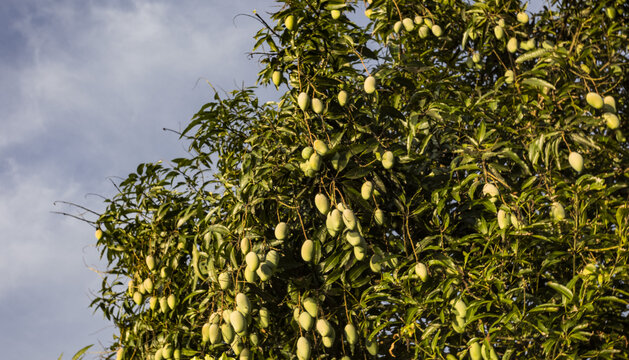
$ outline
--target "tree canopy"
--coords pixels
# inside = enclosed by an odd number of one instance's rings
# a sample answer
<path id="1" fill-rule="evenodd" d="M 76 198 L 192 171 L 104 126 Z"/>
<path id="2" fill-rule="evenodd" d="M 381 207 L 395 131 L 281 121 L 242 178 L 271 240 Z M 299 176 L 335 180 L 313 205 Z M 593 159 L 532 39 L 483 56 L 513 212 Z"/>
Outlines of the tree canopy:
<path id="1" fill-rule="evenodd" d="M 474 359 L 568 359 L 629 358 L 629 248 L 629 148 L 626 138 L 628 105 L 629 5 L 623 0 L 558 0 L 534 14 L 516 0 L 387 0 L 359 1 L 291 0 L 269 16 L 254 15 L 262 24 L 253 53 L 263 65 L 258 84 L 278 88 L 278 102 L 261 103 L 252 87 L 219 94 L 197 112 L 180 135 L 191 155 L 164 163 L 145 163 L 117 185 L 118 194 L 107 200 L 107 208 L 97 220 L 97 244 L 109 267 L 93 304 L 118 328 L 108 356 L 120 359 Z"/>

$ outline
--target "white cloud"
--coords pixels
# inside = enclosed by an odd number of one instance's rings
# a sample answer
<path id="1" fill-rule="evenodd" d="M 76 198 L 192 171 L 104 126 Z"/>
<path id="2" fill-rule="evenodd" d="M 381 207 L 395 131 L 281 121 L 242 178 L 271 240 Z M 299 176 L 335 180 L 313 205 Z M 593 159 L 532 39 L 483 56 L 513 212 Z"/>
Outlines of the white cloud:
<path id="1" fill-rule="evenodd" d="M 93 243 L 93 229 L 78 220 L 56 215 L 52 211 L 69 209 L 52 205 L 55 200 L 66 200 L 97 208 L 103 206 L 97 198 L 84 198 L 87 193 L 111 194 L 113 189 L 105 177 L 127 175 L 138 163 L 179 157 L 183 150 L 175 135 L 161 131 L 163 127 L 179 129 L 211 95 L 211 89 L 202 81 L 196 86 L 198 78 L 208 79 L 216 88 L 231 89 L 242 82 L 253 84 L 258 67 L 244 55 L 253 45 L 253 35 L 261 25 L 249 18 L 238 18 L 236 28 L 231 19 L 238 13 L 251 11 L 254 3 L 261 11 L 273 2 L 187 0 L 178 2 L 141 0 L 104 2 L 71 0 L 7 0 L 18 16 L 7 20 L 6 26 L 18 31 L 24 40 L 19 55 L 20 60 L 0 64 L 0 184 L 0 285 L 0 347 L 5 358 L 56 358 L 64 350 L 67 358 L 81 346 L 101 340 L 109 344 L 112 328 L 94 335 L 105 323 L 90 316 L 88 291 L 98 289 L 101 280 L 84 266 L 98 264 L 96 251 L 88 245 Z"/>

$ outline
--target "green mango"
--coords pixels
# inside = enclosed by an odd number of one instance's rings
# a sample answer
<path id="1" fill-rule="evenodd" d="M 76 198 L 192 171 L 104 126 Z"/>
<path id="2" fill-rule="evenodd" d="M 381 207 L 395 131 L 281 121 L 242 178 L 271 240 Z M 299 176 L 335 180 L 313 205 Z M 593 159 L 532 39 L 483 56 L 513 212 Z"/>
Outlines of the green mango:
<path id="1" fill-rule="evenodd" d="M 508 217 L 506 212 L 502 209 L 499 209 L 497 215 L 497 219 L 498 225 L 500 229 L 505 229 L 509 224 L 509 217 Z"/>
<path id="2" fill-rule="evenodd" d="M 274 233 L 277 240 L 283 240 L 287 237 L 288 231 L 287 225 L 285 222 L 281 222 L 276 225 Z"/>
<path id="3" fill-rule="evenodd" d="M 345 106 L 345 105 L 347 102 L 348 98 L 348 94 L 346 91 L 342 90 L 338 93 L 337 98 L 340 106 Z"/>
<path id="4" fill-rule="evenodd" d="M 376 340 L 375 339 L 371 340 L 367 339 L 365 341 L 365 347 L 368 353 L 373 356 L 376 356 L 378 352 L 378 344 Z"/>
<path id="5" fill-rule="evenodd" d="M 339 10 L 333 9 L 335 10 L 331 10 L 330 12 L 332 19 L 337 20 L 341 15 L 341 11 Z"/>
<path id="6" fill-rule="evenodd" d="M 375 92 L 376 88 L 376 80 L 373 76 L 369 76 L 365 79 L 364 84 L 364 89 L 367 94 L 371 94 Z"/>
<path id="7" fill-rule="evenodd" d="M 101 239 L 103 235 L 103 231 L 101 229 L 97 229 L 95 232 L 95 237 L 98 241 L 99 240 Z"/>
<path id="8" fill-rule="evenodd" d="M 170 294 L 167 299 L 167 303 L 170 309 L 173 310 L 175 309 L 177 302 L 177 300 L 174 294 Z"/>
<path id="9" fill-rule="evenodd" d="M 424 39 L 428 37 L 431 30 L 427 25 L 421 25 L 418 31 L 420 38 Z"/>
<path id="10" fill-rule="evenodd" d="M 394 154 L 390 151 L 386 151 L 382 156 L 382 164 L 385 169 L 391 169 L 393 166 L 395 162 L 395 158 Z"/>
<path id="11" fill-rule="evenodd" d="M 155 260 L 153 256 L 150 255 L 146 257 L 145 261 L 149 270 L 150 271 L 154 270 L 155 266 Z"/>
<path id="12" fill-rule="evenodd" d="M 310 156 L 314 153 L 314 149 L 310 146 L 308 146 L 303 149 L 302 150 L 301 155 L 304 160 L 309 160 Z"/>
<path id="13" fill-rule="evenodd" d="M 361 188 L 361 196 L 364 200 L 368 200 L 371 198 L 373 191 L 373 184 L 371 181 L 368 181 L 364 182 Z"/>
<path id="14" fill-rule="evenodd" d="M 256 273 L 262 282 L 263 281 L 267 281 L 272 277 L 273 273 L 273 269 L 272 267 L 268 265 L 267 261 L 266 261 L 260 265 L 256 271 Z"/>
<path id="15" fill-rule="evenodd" d="M 235 335 L 234 330 L 231 324 L 227 323 L 223 323 L 221 326 L 221 331 L 222 339 L 227 343 L 231 343 L 234 338 Z"/>
<path id="16" fill-rule="evenodd" d="M 328 217 L 326 223 L 328 229 L 332 228 L 331 229 L 337 232 L 343 229 L 343 218 L 341 212 L 337 209 L 333 209 L 328 215 Z"/>
<path id="17" fill-rule="evenodd" d="M 230 314 L 229 318 L 229 322 L 237 334 L 241 334 L 242 333 L 246 330 L 247 324 L 245 317 L 240 311 L 232 311 Z"/>
<path id="18" fill-rule="evenodd" d="M 136 304 L 137 305 L 141 305 L 143 302 L 143 295 L 138 291 L 136 291 L 133 295 L 133 300 Z"/>
<path id="19" fill-rule="evenodd" d="M 150 309 L 154 311 L 156 309 L 158 302 L 158 298 L 154 296 L 151 296 L 149 299 L 149 305 Z"/>
<path id="20" fill-rule="evenodd" d="M 168 344 L 166 344 L 162 349 L 162 355 L 164 359 L 171 359 L 173 355 L 173 349 L 172 345 Z"/>
<path id="21" fill-rule="evenodd" d="M 310 262 L 313 260 L 314 256 L 314 242 L 311 240 L 307 240 L 302 244 L 301 251 L 301 255 L 302 259 L 306 262 Z"/>
<path id="22" fill-rule="evenodd" d="M 274 270 L 278 265 L 279 263 L 279 255 L 276 250 L 271 250 L 266 254 L 265 263 Z"/>
<path id="23" fill-rule="evenodd" d="M 244 273 L 245 281 L 247 281 L 249 283 L 255 283 L 258 279 L 257 272 L 256 274 L 257 269 L 253 269 L 248 267 L 246 267 Z"/>
<path id="24" fill-rule="evenodd" d="M 154 288 L 152 280 L 149 278 L 148 278 L 144 280 L 143 284 L 145 289 L 147 293 L 152 293 Z"/>
<path id="25" fill-rule="evenodd" d="M 475 340 L 470 346 L 469 352 L 470 358 L 472 360 L 481 360 L 481 347 Z"/>
<path id="26" fill-rule="evenodd" d="M 313 145 L 314 149 L 320 156 L 324 156 L 329 152 L 329 148 L 327 144 L 323 141 L 318 139 L 314 141 Z"/>
<path id="27" fill-rule="evenodd" d="M 353 247 L 353 250 L 355 258 L 359 261 L 361 261 L 365 258 L 366 254 L 366 249 L 362 246 L 357 246 Z"/>
<path id="28" fill-rule="evenodd" d="M 346 240 L 353 246 L 357 246 L 361 245 L 364 241 L 363 237 L 362 237 L 358 231 L 349 231 L 345 233 L 346 237 Z"/>
<path id="29" fill-rule="evenodd" d="M 380 209 L 376 209 L 374 213 L 374 218 L 377 224 L 381 226 L 384 225 L 385 221 L 385 216 L 384 211 Z"/>
<path id="30" fill-rule="evenodd" d="M 494 28 L 494 34 L 497 39 L 500 40 L 504 37 L 504 30 L 502 26 L 496 25 Z"/>
<path id="31" fill-rule="evenodd" d="M 596 109 L 602 109 L 604 104 L 603 99 L 600 95 L 594 92 L 589 92 L 586 96 L 586 100 L 589 105 Z"/>
<path id="32" fill-rule="evenodd" d="M 202 337 L 202 342 L 206 342 L 209 341 L 209 330 L 212 324 L 208 323 L 205 323 L 202 327 L 201 331 Z"/>
<path id="33" fill-rule="evenodd" d="M 268 328 L 269 324 L 270 324 L 269 319 L 269 313 L 267 308 L 263 307 L 259 309 L 259 315 L 260 327 L 263 328 Z"/>
<path id="34" fill-rule="evenodd" d="M 432 24 L 431 30 L 434 36 L 435 36 L 438 38 L 442 36 L 443 32 L 442 28 L 439 25 L 435 24 L 433 26 Z"/>
<path id="35" fill-rule="evenodd" d="M 320 99 L 316 98 L 312 98 L 311 104 L 312 106 L 313 111 L 317 114 L 321 114 L 322 113 L 324 109 L 324 105 L 322 101 Z"/>
<path id="36" fill-rule="evenodd" d="M 162 313 L 166 313 L 168 310 L 168 305 L 167 298 L 164 296 L 159 299 L 160 310 Z"/>
<path id="37" fill-rule="evenodd" d="M 250 314 L 251 310 L 251 303 L 247 296 L 243 293 L 238 293 L 235 298 L 236 308 L 236 309 L 244 315 Z"/>
<path id="38" fill-rule="evenodd" d="M 281 83 L 282 78 L 282 74 L 281 72 L 276 70 L 272 74 L 272 81 L 278 88 Z"/>
<path id="39" fill-rule="evenodd" d="M 619 126 L 619 120 L 618 116 L 612 113 L 605 113 L 602 115 L 605 120 L 607 127 L 613 130 L 618 128 Z"/>
<path id="40" fill-rule="evenodd" d="M 356 329 L 354 325 L 350 324 L 347 324 L 344 328 L 344 333 L 346 341 L 347 339 L 348 344 L 353 345 L 357 343 L 358 341 L 358 334 Z"/>
<path id="41" fill-rule="evenodd" d="M 412 19 L 408 18 L 404 18 L 402 21 L 402 24 L 407 32 L 410 32 L 414 30 L 414 23 Z"/>
<path id="42" fill-rule="evenodd" d="M 299 108 L 303 111 L 306 111 L 308 108 L 310 104 L 310 98 L 307 93 L 303 92 L 301 92 L 298 97 L 298 104 Z"/>
<path id="43" fill-rule="evenodd" d="M 507 48 L 508 52 L 513 53 L 514 53 L 517 51 L 518 47 L 518 43 L 517 38 L 513 37 L 509 39 L 507 43 Z"/>
<path id="44" fill-rule="evenodd" d="M 316 207 L 321 214 L 326 215 L 329 211 L 330 207 L 330 203 L 328 199 L 324 194 L 320 193 L 318 193 L 315 197 L 315 203 Z"/>
<path id="45" fill-rule="evenodd" d="M 219 285 L 222 290 L 226 290 L 230 288 L 231 288 L 232 282 L 230 274 L 226 272 L 224 272 L 219 275 L 218 279 Z"/>
<path id="46" fill-rule="evenodd" d="M 605 96 L 603 99 L 603 107 L 606 112 L 616 113 L 616 103 L 614 97 L 610 96 Z"/>
<path id="47" fill-rule="evenodd" d="M 393 27 L 393 31 L 396 33 L 399 33 L 402 27 L 402 23 L 401 21 L 397 21 L 394 25 Z"/>
<path id="48" fill-rule="evenodd" d="M 551 212 L 552 218 L 556 221 L 560 221 L 565 219 L 565 212 L 564 208 L 560 203 L 556 202 L 554 202 L 551 206 Z"/>
<path id="49" fill-rule="evenodd" d="M 425 264 L 419 262 L 415 265 L 415 269 L 416 276 L 417 274 L 422 282 L 423 282 L 427 281 L 428 277 L 428 270 Z"/>
<path id="50" fill-rule="evenodd" d="M 329 321 L 328 321 L 324 319 L 318 319 L 316 325 L 316 329 L 319 334 L 323 337 L 328 337 L 332 335 L 333 329 Z"/>
<path id="51" fill-rule="evenodd" d="M 382 270 L 382 265 L 381 263 L 382 259 L 380 255 L 376 254 L 373 254 L 370 260 L 370 268 L 372 272 L 377 273 L 381 272 Z"/>
<path id="52" fill-rule="evenodd" d="M 297 354 L 298 360 L 309 360 L 311 355 L 311 347 L 310 342 L 303 336 L 298 339 L 297 344 Z"/>
<path id="53" fill-rule="evenodd" d="M 569 155 L 568 160 L 570 165 L 575 171 L 580 172 L 583 170 L 583 160 L 582 156 L 578 153 L 573 151 Z"/>
<path id="54" fill-rule="evenodd" d="M 318 306 L 315 300 L 311 297 L 306 297 L 306 298 L 302 300 L 302 305 L 305 310 L 314 318 L 317 318 L 318 310 Z"/>
<path id="55" fill-rule="evenodd" d="M 455 303 L 454 306 L 454 311 L 457 316 L 465 318 L 467 311 L 467 307 L 465 303 L 462 299 L 458 299 Z"/>
<path id="56" fill-rule="evenodd" d="M 317 153 L 313 153 L 310 158 L 308 162 L 308 168 L 316 172 L 320 171 L 322 164 L 322 160 L 321 156 Z"/>
<path id="57" fill-rule="evenodd" d="M 350 209 L 345 209 L 342 213 L 342 218 L 345 225 L 349 230 L 355 230 L 357 226 L 357 221 L 355 216 L 352 210 Z"/>
<path id="58" fill-rule="evenodd" d="M 259 263 L 259 258 L 256 252 L 251 251 L 245 256 L 245 261 L 248 267 L 254 270 L 258 269 Z"/>
<path id="59" fill-rule="evenodd" d="M 298 320 L 300 327 L 306 331 L 310 331 L 313 327 L 314 321 L 313 317 L 306 311 L 300 313 Z"/>

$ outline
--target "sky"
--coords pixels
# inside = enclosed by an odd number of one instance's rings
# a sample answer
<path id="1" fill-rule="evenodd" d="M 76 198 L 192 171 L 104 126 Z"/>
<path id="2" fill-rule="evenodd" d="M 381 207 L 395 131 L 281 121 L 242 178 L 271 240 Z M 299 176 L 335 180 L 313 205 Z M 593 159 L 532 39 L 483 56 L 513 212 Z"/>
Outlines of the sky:
<path id="1" fill-rule="evenodd" d="M 218 89 L 230 90 L 255 84 L 260 65 L 246 55 L 254 45 L 253 36 L 262 25 L 249 17 L 235 15 L 276 11 L 277 6 L 272 0 L 1 0 L 0 15 L 0 245 L 0 345 L 3 359 L 57 359 L 62 352 L 67 360 L 79 349 L 89 344 L 96 344 L 85 358 L 97 359 L 104 346 L 112 342 L 113 327 L 88 305 L 102 282 L 96 270 L 104 268 L 94 247 L 94 229 L 87 223 L 54 212 L 82 215 L 78 209 L 54 202 L 65 201 L 81 205 L 98 212 L 103 210 L 102 197 L 113 196 L 116 192 L 111 182 L 133 172 L 138 164 L 171 159 L 186 155 L 185 146 L 174 133 L 162 129 L 182 130 L 192 116 L 214 94 L 208 82 Z M 267 89 L 260 92 L 262 98 L 274 98 L 275 90 Z"/>

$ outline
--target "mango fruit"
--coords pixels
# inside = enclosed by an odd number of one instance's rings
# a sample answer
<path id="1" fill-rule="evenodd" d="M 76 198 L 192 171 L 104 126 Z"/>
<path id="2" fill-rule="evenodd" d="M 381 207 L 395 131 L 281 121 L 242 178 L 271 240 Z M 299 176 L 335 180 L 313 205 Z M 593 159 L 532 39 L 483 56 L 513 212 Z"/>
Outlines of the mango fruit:
<path id="1" fill-rule="evenodd" d="M 594 92 L 589 92 L 586 96 L 586 100 L 589 105 L 596 109 L 600 109 L 603 108 L 604 102 L 603 103 L 603 98 L 598 94 Z"/>
<path id="2" fill-rule="evenodd" d="M 293 15 L 290 15 L 285 18 L 284 23 L 285 26 L 288 30 L 292 31 L 294 28 L 295 23 L 295 19 Z"/>
<path id="3" fill-rule="evenodd" d="M 222 290 L 226 290 L 230 288 L 232 284 L 230 273 L 224 272 L 220 274 L 218 278 L 219 286 Z"/>
<path id="4" fill-rule="evenodd" d="M 401 21 L 397 21 L 394 25 L 393 27 L 393 31 L 396 33 L 399 33 L 402 27 L 402 23 Z"/>
<path id="5" fill-rule="evenodd" d="M 391 169 L 395 163 L 395 158 L 394 154 L 390 151 L 386 151 L 382 156 L 382 164 L 385 169 Z"/>
<path id="6" fill-rule="evenodd" d="M 143 301 L 143 296 L 139 291 L 135 291 L 133 295 L 133 300 L 136 304 L 137 305 L 141 305 Z"/>
<path id="7" fill-rule="evenodd" d="M 95 232 L 95 237 L 98 241 L 99 240 L 101 239 L 103 235 L 103 231 L 101 229 L 97 229 Z"/>
<path id="8" fill-rule="evenodd" d="M 258 279 L 257 270 L 252 269 L 248 267 L 246 267 L 244 273 L 244 277 L 246 282 L 251 283 L 256 283 Z"/>
<path id="9" fill-rule="evenodd" d="M 249 252 L 248 252 L 245 258 L 245 263 L 246 261 L 247 266 L 253 270 L 257 270 L 257 269 L 259 265 L 259 258 L 256 252 L 251 251 Z"/>
<path id="10" fill-rule="evenodd" d="M 315 205 L 317 209 L 321 214 L 325 215 L 329 212 L 330 206 L 329 200 L 328 200 L 327 196 L 322 193 L 318 193 L 315 197 Z"/>
<path id="11" fill-rule="evenodd" d="M 303 92 L 301 92 L 298 96 L 298 104 L 299 108 L 303 111 L 306 111 L 308 107 L 310 104 L 310 98 L 307 93 Z"/>
<path id="12" fill-rule="evenodd" d="M 260 279 L 260 280 L 264 282 L 267 281 L 272 277 L 273 273 L 273 269 L 266 261 L 261 264 L 260 265 L 256 271 L 256 273 Z"/>
<path id="13" fill-rule="evenodd" d="M 443 32 L 442 28 L 439 25 L 435 24 L 431 26 L 431 31 L 435 37 L 436 36 L 438 38 L 442 36 Z"/>
<path id="14" fill-rule="evenodd" d="M 311 347 L 310 342 L 303 336 L 298 339 L 297 344 L 297 354 L 298 360 L 309 360 L 311 355 Z"/>
<path id="15" fill-rule="evenodd" d="M 331 10 L 330 14 L 331 14 L 332 19 L 336 20 L 341 17 L 341 12 L 342 11 L 334 9 L 336 10 Z"/>
<path id="16" fill-rule="evenodd" d="M 374 254 L 370 259 L 370 268 L 372 272 L 377 273 L 381 272 L 382 270 L 382 263 L 381 265 L 382 260 L 381 256 L 377 254 Z"/>
<path id="17" fill-rule="evenodd" d="M 231 325 L 236 333 L 239 334 L 243 333 L 246 329 L 246 320 L 244 315 L 239 311 L 234 311 L 232 312 L 231 312 L 229 320 Z"/>
<path id="18" fill-rule="evenodd" d="M 314 153 L 314 149 L 312 147 L 308 146 L 303 149 L 302 150 L 301 155 L 304 160 L 309 160 L 310 156 Z"/>
<path id="19" fill-rule="evenodd" d="M 410 32 L 414 30 L 414 23 L 412 19 L 408 18 L 404 18 L 402 21 L 402 24 L 407 32 Z"/>
<path id="20" fill-rule="evenodd" d="M 365 343 L 365 347 L 368 353 L 372 356 L 376 356 L 378 352 L 378 344 L 376 340 L 374 339 L 372 340 L 366 339 Z"/>
<path id="21" fill-rule="evenodd" d="M 358 334 L 356 329 L 354 325 L 350 324 L 347 324 L 344 328 L 344 333 L 346 341 L 347 339 L 348 344 L 353 345 L 357 343 L 358 341 Z"/>
<path id="22" fill-rule="evenodd" d="M 328 337 L 332 335 L 333 329 L 329 321 L 328 321 L 324 319 L 318 319 L 316 325 L 316 329 L 319 334 L 323 337 Z"/>
<path id="23" fill-rule="evenodd" d="M 505 79 L 505 83 L 510 84 L 512 84 L 513 83 L 515 79 L 515 75 L 513 71 L 511 70 L 506 70 L 505 73 L 504 77 Z"/>
<path id="24" fill-rule="evenodd" d="M 162 349 L 162 355 L 164 359 L 170 359 L 172 358 L 174 349 L 173 349 L 172 345 L 168 344 L 166 344 Z"/>
<path id="25" fill-rule="evenodd" d="M 418 31 L 420 38 L 424 39 L 428 37 L 431 30 L 427 25 L 421 25 Z"/>
<path id="26" fill-rule="evenodd" d="M 343 218 L 341 212 L 337 209 L 333 209 L 329 214 L 328 212 L 328 217 L 326 221 L 326 225 L 328 229 L 337 232 L 343 229 Z"/>
<path id="27" fill-rule="evenodd" d="M 602 115 L 605 120 L 607 127 L 613 130 L 618 128 L 619 126 L 619 119 L 617 115 L 612 113 L 605 113 Z"/>
<path id="28" fill-rule="evenodd" d="M 221 330 L 218 324 L 212 324 L 209 326 L 208 333 L 208 340 L 209 340 L 211 344 L 215 344 L 221 341 L 222 336 L 221 335 Z"/>
<path id="29" fill-rule="evenodd" d="M 467 311 L 467 307 L 465 303 L 462 299 L 459 299 L 455 302 L 454 307 L 454 312 L 456 316 L 460 317 L 465 318 Z"/>
<path id="30" fill-rule="evenodd" d="M 311 104 L 312 106 L 313 111 L 317 114 L 321 114 L 322 113 L 324 109 L 324 105 L 322 101 L 320 99 L 316 98 L 312 98 Z"/>
<path id="31" fill-rule="evenodd" d="M 502 26 L 496 25 L 494 28 L 494 34 L 497 39 L 500 40 L 504 37 L 504 30 Z"/>
<path id="32" fill-rule="evenodd" d="M 281 72 L 276 70 L 272 74 L 272 81 L 276 87 L 280 87 L 279 86 L 281 83 L 282 78 L 282 74 Z"/>
<path id="33" fill-rule="evenodd" d="M 143 284 L 145 289 L 147 293 L 152 293 L 154 288 L 152 280 L 149 278 L 148 278 L 144 280 Z"/>
<path id="34" fill-rule="evenodd" d="M 227 343 L 231 343 L 233 340 L 235 335 L 234 330 L 231 324 L 229 323 L 223 323 L 221 326 L 221 335 L 223 340 Z"/>
<path id="35" fill-rule="evenodd" d="M 377 224 L 381 226 L 384 225 L 385 220 L 385 216 L 384 211 L 380 209 L 376 209 L 374 213 L 374 218 Z"/>
<path id="36" fill-rule="evenodd" d="M 358 246 L 364 241 L 363 238 L 358 231 L 349 231 L 345 233 L 346 237 L 346 240 L 353 246 Z"/>
<path id="37" fill-rule="evenodd" d="M 305 311 L 300 313 L 298 322 L 301 328 L 305 330 L 306 331 L 310 331 L 314 325 L 314 321 L 313 317 L 307 312 Z"/>
<path id="38" fill-rule="evenodd" d="M 355 260 L 361 261 L 365 258 L 366 254 L 366 250 L 365 247 L 361 246 L 355 246 L 353 247 L 354 257 L 357 259 Z"/>
<path id="39" fill-rule="evenodd" d="M 490 197 L 490 201 L 495 202 L 499 196 L 499 192 L 496 186 L 490 183 L 486 183 L 482 188 L 482 192 L 483 196 L 488 196 Z"/>
<path id="40" fill-rule="evenodd" d="M 169 308 L 172 310 L 174 310 L 177 304 L 177 300 L 174 294 L 170 294 L 167 299 L 167 303 Z"/>
<path id="41" fill-rule="evenodd" d="M 348 94 L 346 91 L 342 90 L 338 93 L 337 98 L 340 106 L 345 106 L 345 105 L 347 102 L 348 98 Z"/>
<path id="42" fill-rule="evenodd" d="M 506 212 L 502 209 L 499 209 L 497 215 L 497 222 L 500 229 L 505 229 L 509 224 L 509 217 L 508 217 Z"/>
<path id="43" fill-rule="evenodd" d="M 371 181 L 368 181 L 364 182 L 361 188 L 361 196 L 364 200 L 368 200 L 371 198 L 373 191 L 373 184 Z"/>
<path id="44" fill-rule="evenodd" d="M 247 296 L 243 293 L 238 293 L 235 298 L 236 308 L 236 309 L 244 315 L 250 314 L 251 310 L 251 303 Z"/>
<path id="45" fill-rule="evenodd" d="M 168 310 L 168 305 L 167 298 L 164 296 L 159 299 L 160 310 L 162 313 L 166 313 Z"/>
<path id="46" fill-rule="evenodd" d="M 301 255 L 302 259 L 306 262 L 310 262 L 313 260 L 314 256 L 314 242 L 311 240 L 307 240 L 302 244 L 301 251 Z"/>
<path id="47" fill-rule="evenodd" d="M 570 165 L 575 171 L 580 172 L 583 170 L 583 159 L 581 155 L 579 153 L 572 151 L 569 155 L 568 160 Z"/>
<path id="48" fill-rule="evenodd" d="M 517 21 L 521 23 L 525 24 L 529 22 L 529 17 L 527 13 L 523 12 L 519 12 L 516 16 Z"/>
<path id="49" fill-rule="evenodd" d="M 320 156 L 324 156 L 329 152 L 329 148 L 327 144 L 323 141 L 318 139 L 314 141 L 313 145 L 314 149 Z"/>
<path id="50" fill-rule="evenodd" d="M 609 112 L 615 113 L 616 111 L 616 103 L 614 97 L 610 96 L 605 96 L 603 99 L 603 105 L 604 111 Z"/>
<path id="51" fill-rule="evenodd" d="M 156 309 L 158 302 L 158 298 L 154 296 L 151 296 L 149 299 L 149 305 L 150 309 L 154 311 Z"/>
<path id="52" fill-rule="evenodd" d="M 357 225 L 357 221 L 353 211 L 350 209 L 345 209 L 342 213 L 342 218 L 345 225 L 349 230 L 355 230 Z"/>
<path id="53" fill-rule="evenodd" d="M 274 270 L 277 266 L 279 263 L 279 254 L 274 250 L 270 250 L 266 255 L 265 263 Z"/>
<path id="54" fill-rule="evenodd" d="M 517 51 L 518 47 L 518 43 L 517 38 L 513 37 L 512 37 L 508 40 L 507 45 L 507 51 L 510 53 L 514 53 Z"/>
<path id="55" fill-rule="evenodd" d="M 364 89 L 367 94 L 371 94 L 375 92 L 376 88 L 376 80 L 373 76 L 369 76 L 365 79 L 364 84 Z"/>
<path id="56" fill-rule="evenodd" d="M 475 340 L 470 346 L 469 352 L 471 360 L 481 360 L 481 346 Z"/>
<path id="57" fill-rule="evenodd" d="M 303 299 L 302 304 L 303 308 L 314 318 L 316 318 L 318 313 L 318 306 L 315 300 L 311 297 L 305 297 L 307 298 Z"/>
<path id="58" fill-rule="evenodd" d="M 417 274 L 422 282 L 423 282 L 427 281 L 428 277 L 428 270 L 425 264 L 418 262 L 415 266 L 414 271 L 415 269 L 416 276 Z"/>
<path id="59" fill-rule="evenodd" d="M 280 240 L 284 240 L 287 236 L 288 232 L 287 225 L 285 222 L 281 222 L 276 225 L 274 232 L 276 239 Z"/>
<path id="60" fill-rule="evenodd" d="M 264 307 L 261 307 L 259 311 L 259 319 L 260 327 L 263 328 L 268 328 L 270 321 L 268 309 Z"/>
<path id="61" fill-rule="evenodd" d="M 560 221 L 564 219 L 565 219 L 565 212 L 564 208 L 561 203 L 555 202 L 551 205 L 551 212 L 552 218 L 556 221 Z"/>

